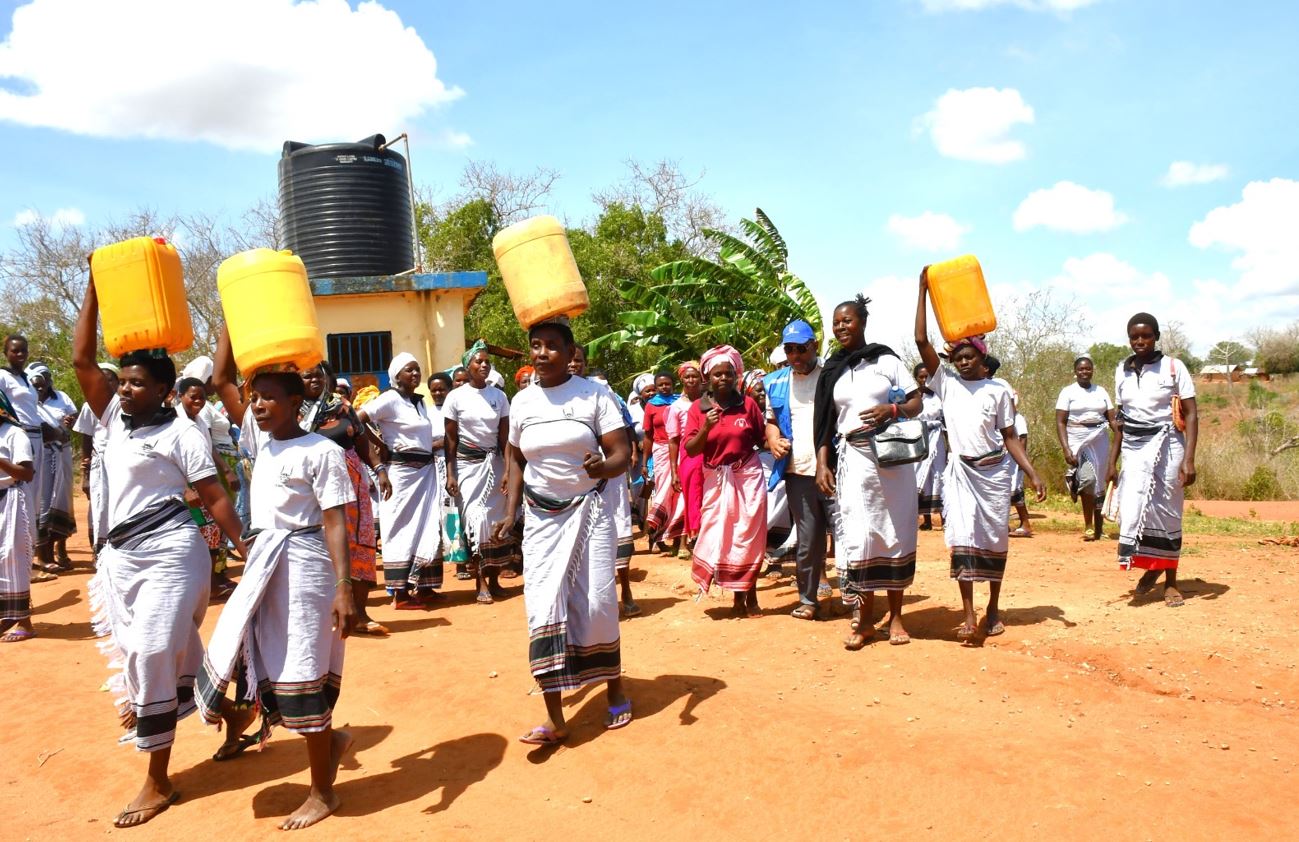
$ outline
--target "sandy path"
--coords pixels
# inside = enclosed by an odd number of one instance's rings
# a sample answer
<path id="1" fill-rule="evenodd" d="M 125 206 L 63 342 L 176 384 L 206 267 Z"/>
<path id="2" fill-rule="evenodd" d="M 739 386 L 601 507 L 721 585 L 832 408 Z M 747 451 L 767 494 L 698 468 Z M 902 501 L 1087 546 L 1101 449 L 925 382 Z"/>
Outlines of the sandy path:
<path id="1" fill-rule="evenodd" d="M 724 620 L 727 600 L 692 601 L 684 562 L 638 554 L 637 595 L 648 616 L 624 623 L 623 655 L 638 720 L 622 732 L 603 733 L 604 693 L 592 688 L 569 699 L 574 738 L 558 752 L 531 750 L 513 739 L 541 718 L 541 699 L 530 698 L 522 599 L 517 596 L 491 607 L 474 606 L 467 583 L 452 581 L 445 606 L 418 616 L 377 606 L 371 613 L 398 632 L 389 640 L 352 640 L 336 723 L 348 722 L 358 741 L 339 778 L 344 807 L 316 833 L 366 840 L 435 839 L 680 838 L 721 832 L 760 840 L 813 832 L 818 839 L 859 839 L 903 830 L 921 838 L 1211 839 L 1291 836 L 1299 736 L 1294 589 L 1299 552 L 1239 538 L 1190 538 L 1183 568 L 1187 605 L 1128 604 L 1133 576 L 1114 569 L 1112 542 L 1083 545 L 1074 534 L 1041 532 L 1037 538 L 1014 542 L 1005 594 L 1007 634 L 975 649 L 954 642 L 960 598 L 946 574 L 940 533 L 922 533 L 917 585 L 907 596 L 912 645 L 844 652 L 845 619 L 809 624 L 784 616 L 797 599 L 789 582 L 765 583 L 761 598 L 770 615 L 752 620 Z M 264 839 L 305 794 L 308 778 L 302 741 L 280 730 L 265 750 L 222 765 L 209 760 L 221 737 L 192 718 L 182 724 L 172 764 L 182 801 L 146 828 L 116 832 L 109 821 L 139 786 L 143 757 L 114 743 L 118 733 L 107 695 L 97 690 L 107 671 L 89 635 L 85 571 L 35 587 L 39 640 L 0 648 L 6 691 L 0 698 L 5 839 L 79 839 L 126 832 L 132 839 Z M 73 558 L 88 564 L 83 545 Z"/>

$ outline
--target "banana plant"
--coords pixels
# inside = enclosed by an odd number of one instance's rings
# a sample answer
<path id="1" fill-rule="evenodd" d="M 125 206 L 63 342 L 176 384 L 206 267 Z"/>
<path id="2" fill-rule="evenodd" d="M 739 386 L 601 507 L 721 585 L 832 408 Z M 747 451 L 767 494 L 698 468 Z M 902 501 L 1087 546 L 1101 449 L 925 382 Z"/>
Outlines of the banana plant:
<path id="1" fill-rule="evenodd" d="M 785 324 L 797 318 L 807 321 L 819 335 L 823 334 L 820 307 L 808 286 L 788 268 L 788 247 L 771 219 L 758 207 L 755 220 L 741 219 L 741 237 L 711 229 L 704 230 L 704 237 L 716 250 L 717 260 L 696 257 L 662 264 L 651 271 L 648 279 L 622 279 L 617 289 L 631 307 L 619 315 L 622 327 L 590 342 L 593 355 L 602 347 L 614 348 L 629 345 L 655 348 L 660 352 L 654 368 L 670 368 L 716 345 L 727 344 L 736 348 L 749 365 L 763 365 Z"/>

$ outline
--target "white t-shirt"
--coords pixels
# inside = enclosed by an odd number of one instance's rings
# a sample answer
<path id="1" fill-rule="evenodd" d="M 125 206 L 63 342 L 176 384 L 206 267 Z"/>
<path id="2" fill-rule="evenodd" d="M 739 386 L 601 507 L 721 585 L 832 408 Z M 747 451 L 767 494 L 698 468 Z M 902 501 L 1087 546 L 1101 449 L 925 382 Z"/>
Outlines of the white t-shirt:
<path id="1" fill-rule="evenodd" d="M 843 436 L 864 426 L 860 414 L 863 410 L 888 403 L 890 389 L 898 388 L 909 395 L 918 388 L 911 375 L 895 355 L 882 355 L 873 364 L 861 360 L 851 368 L 845 369 L 834 385 L 833 397 L 837 415 L 837 432 Z"/>
<path id="2" fill-rule="evenodd" d="M 1028 436 L 1028 426 L 1026 418 L 1021 414 L 1016 411 L 1013 424 L 1016 436 Z"/>
<path id="3" fill-rule="evenodd" d="M 39 401 L 35 388 L 30 385 L 25 378 L 15 375 L 7 369 L 0 367 L 0 391 L 6 394 L 13 406 L 19 422 L 26 427 L 36 427 L 41 425 L 42 419 L 39 410 Z"/>
<path id="4" fill-rule="evenodd" d="M 1067 423 L 1071 425 L 1095 426 L 1106 421 L 1106 412 L 1113 409 L 1113 403 L 1107 391 L 1094 383 L 1086 390 L 1076 382 L 1061 389 L 1055 409 L 1067 413 Z"/>
<path id="5" fill-rule="evenodd" d="M 1122 362 L 1116 370 L 1116 383 L 1115 400 L 1126 419 L 1138 424 L 1155 426 L 1172 422 L 1171 400 L 1175 393 L 1182 399 L 1194 398 L 1196 394 L 1193 381 L 1186 366 L 1178 359 L 1164 356 L 1150 364 L 1137 367 L 1140 371 L 1126 371 Z"/>
<path id="6" fill-rule="evenodd" d="M 392 451 L 409 451 L 432 452 L 435 441 L 442 439 L 444 434 L 443 414 L 427 403 L 417 394 L 415 403 L 404 397 L 394 389 L 389 389 L 364 405 L 362 410 L 379 428 L 383 440 Z"/>
<path id="7" fill-rule="evenodd" d="M 933 372 L 927 385 L 941 398 L 950 450 L 958 456 L 977 457 L 989 454 L 1006 446 L 1000 430 L 1013 426 L 1015 414 L 1010 389 L 1004 385 L 987 379 L 972 381 L 963 380 L 953 368 L 943 364 Z"/>
<path id="8" fill-rule="evenodd" d="M 527 461 L 523 478 L 527 486 L 546 496 L 558 499 L 567 499 L 589 492 L 599 481 L 590 478 L 582 466 L 586 454 L 600 455 L 599 438 L 609 432 L 623 429 L 624 423 L 620 410 L 607 388 L 573 375 L 567 382 L 548 389 L 537 383 L 517 393 L 511 404 L 509 419 L 509 442 L 520 450 Z"/>
<path id="9" fill-rule="evenodd" d="M 233 454 L 235 450 L 234 443 L 230 433 L 231 423 L 222 408 L 208 402 L 200 412 L 198 417 L 203 419 L 213 446 L 220 452 Z"/>
<path id="10" fill-rule="evenodd" d="M 171 498 L 182 499 L 188 485 L 217 474 L 207 441 L 195 424 L 179 412 L 176 418 L 163 424 L 132 430 L 127 430 L 118 398 L 114 397 L 100 419 L 108 431 L 103 459 L 106 477 L 105 500 L 109 506 L 108 521 L 110 528 L 114 528 L 159 502 Z"/>
<path id="11" fill-rule="evenodd" d="M 0 424 L 0 457 L 14 463 L 34 463 L 34 455 L 29 437 L 22 429 L 11 423 Z M 19 483 L 7 473 L 0 471 L 0 489 L 7 489 L 15 486 Z"/>
<path id="12" fill-rule="evenodd" d="M 942 401 L 938 395 L 929 391 L 922 391 L 922 409 L 917 418 L 925 422 L 927 427 L 941 426 L 943 422 Z"/>
<path id="13" fill-rule="evenodd" d="M 816 449 L 814 443 L 814 426 L 813 422 L 816 385 L 821 373 L 821 362 L 818 358 L 815 368 L 806 375 L 791 370 L 789 385 L 789 407 L 792 438 L 790 461 L 787 473 L 803 476 L 816 476 Z"/>
<path id="14" fill-rule="evenodd" d="M 92 451 L 97 454 L 102 454 L 107 435 L 107 431 L 88 403 L 84 403 L 73 425 L 73 430 L 78 433 L 92 437 Z"/>
<path id="15" fill-rule="evenodd" d="M 341 448 L 319 434 L 309 433 L 286 441 L 269 437 L 261 444 L 250 482 L 251 527 L 258 529 L 296 529 L 322 524 L 322 510 L 354 502 L 356 498 Z"/>
<path id="16" fill-rule="evenodd" d="M 498 443 L 498 431 L 501 420 L 510 414 L 510 402 L 502 391 L 494 386 L 489 385 L 479 389 L 467 384 L 467 388 L 457 389 L 449 393 L 441 409 L 444 419 L 458 422 L 460 439 L 476 447 L 487 450 L 494 450 Z"/>
<path id="17" fill-rule="evenodd" d="M 65 393 L 55 390 L 50 399 L 39 402 L 38 410 L 43 422 L 49 424 L 57 429 L 61 428 L 64 417 L 77 414 L 76 406 Z"/>

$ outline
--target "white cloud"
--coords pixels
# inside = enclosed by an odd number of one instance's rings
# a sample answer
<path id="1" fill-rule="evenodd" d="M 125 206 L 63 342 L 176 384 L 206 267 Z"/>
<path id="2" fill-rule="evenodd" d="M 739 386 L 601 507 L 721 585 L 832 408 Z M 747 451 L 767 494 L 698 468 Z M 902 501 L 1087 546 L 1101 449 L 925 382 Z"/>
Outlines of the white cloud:
<path id="1" fill-rule="evenodd" d="M 958 222 L 950 215 L 926 211 L 917 216 L 908 218 L 896 213 L 888 217 L 887 230 L 898 238 L 906 248 L 931 252 L 951 252 L 958 249 L 963 235 L 969 232 L 971 228 Z"/>
<path id="2" fill-rule="evenodd" d="M 1000 89 L 984 87 L 961 90 L 950 89 L 935 101 L 934 108 L 920 119 L 920 125 L 928 129 L 934 145 L 940 154 L 956 159 L 1002 164 L 1022 159 L 1027 155 L 1025 144 L 1006 136 L 1017 124 L 1033 124 L 1034 110 L 1024 102 L 1018 90 L 1011 88 Z"/>
<path id="3" fill-rule="evenodd" d="M 993 7 L 1009 5 L 1031 11 L 1046 11 L 1062 13 L 1080 9 L 1098 2 L 1098 0 L 919 0 L 926 11 L 934 13 L 954 11 L 978 11 Z"/>
<path id="4" fill-rule="evenodd" d="M 85 215 L 79 208 L 72 207 L 57 209 L 49 218 L 50 224 L 56 228 L 63 228 L 78 227 L 85 224 L 86 219 Z M 33 224 L 41 219 L 41 214 L 33 209 L 24 209 L 16 214 L 11 222 L 14 227 L 22 227 Z"/>
<path id="5" fill-rule="evenodd" d="M 1020 203 L 1013 216 L 1013 226 L 1016 231 L 1025 231 L 1037 226 L 1073 233 L 1087 233 L 1111 230 L 1126 222 L 1129 217 L 1115 209 L 1113 196 L 1106 191 L 1090 189 L 1072 182 L 1060 181 L 1050 188 L 1033 191 Z"/>
<path id="6" fill-rule="evenodd" d="M 440 137 L 442 144 L 450 148 L 460 150 L 472 146 L 474 142 L 472 137 L 466 132 L 447 129 L 442 132 Z"/>
<path id="7" fill-rule="evenodd" d="M 1265 314 L 1243 290 L 1241 285 L 1201 279 L 1175 283 L 1164 272 L 1143 270 L 1110 253 L 1101 252 L 1065 260 L 1060 273 L 1036 286 L 1037 292 L 1049 289 L 1075 301 L 1080 316 L 1090 327 L 1085 343 L 1100 341 L 1123 344 L 1126 321 L 1134 312 L 1152 312 L 1164 325 L 1179 322 L 1190 339 L 1194 353 L 1203 354 L 1218 341 L 1243 337 L 1250 328 L 1262 325 L 1280 325 L 1299 318 L 1299 294 L 1272 298 Z"/>
<path id="8" fill-rule="evenodd" d="M 1299 238 L 1295 233 L 1295 220 L 1299 218 L 1299 181 L 1275 178 L 1266 182 L 1251 182 L 1244 188 L 1241 201 L 1235 204 L 1216 208 L 1191 227 L 1188 240 L 1191 244 L 1202 249 L 1216 246 L 1238 254 L 1231 266 L 1240 272 L 1240 292 L 1246 296 L 1299 295 Z"/>
<path id="9" fill-rule="evenodd" d="M 1209 183 L 1225 179 L 1229 173 L 1228 166 L 1219 164 L 1198 164 L 1188 161 L 1174 161 L 1161 179 L 1161 184 L 1169 188 Z"/>
<path id="10" fill-rule="evenodd" d="M 437 78 L 437 61 L 418 33 L 377 2 L 362 2 L 353 10 L 346 0 L 187 0 L 133 0 L 127 3 L 98 0 L 33 0 L 14 11 L 11 31 L 0 47 L 0 78 L 16 79 L 23 93 L 0 89 L 0 120 L 100 137 L 136 137 L 205 141 L 229 148 L 275 151 L 284 140 L 351 140 L 377 132 L 396 132 L 426 110 L 458 98 L 464 93 Z"/>

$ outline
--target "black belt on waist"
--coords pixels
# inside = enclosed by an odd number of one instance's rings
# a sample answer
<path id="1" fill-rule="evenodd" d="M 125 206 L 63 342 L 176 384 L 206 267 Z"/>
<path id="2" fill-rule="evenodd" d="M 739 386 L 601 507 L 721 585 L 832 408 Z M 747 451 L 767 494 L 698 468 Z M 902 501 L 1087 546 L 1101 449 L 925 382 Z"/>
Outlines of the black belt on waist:
<path id="1" fill-rule="evenodd" d="M 315 524 L 290 530 L 289 535 L 298 535 L 309 534 L 323 530 L 323 524 Z M 241 536 L 245 542 L 251 541 L 264 531 L 263 529 L 250 529 Z"/>
<path id="2" fill-rule="evenodd" d="M 426 465 L 431 463 L 434 459 L 434 454 L 422 451 L 392 451 L 390 454 L 390 460 L 398 463 L 418 465 Z"/>
<path id="3" fill-rule="evenodd" d="M 1094 422 L 1090 423 L 1086 422 L 1068 422 L 1068 426 L 1085 427 L 1083 428 L 1093 429 L 1105 425 L 1105 421 Z"/>
<path id="4" fill-rule="evenodd" d="M 148 508 L 111 529 L 106 536 L 107 543 L 116 546 L 130 540 L 153 532 L 174 521 L 191 522 L 188 506 L 179 498 L 170 498 Z"/>
<path id="5" fill-rule="evenodd" d="M 457 442 L 456 455 L 457 459 L 469 463 L 476 463 L 485 461 L 490 455 L 498 451 L 496 448 L 486 449 L 480 448 L 462 439 Z"/>
<path id="6" fill-rule="evenodd" d="M 533 508 L 552 513 L 564 511 L 572 507 L 592 493 L 601 493 L 606 485 L 608 480 L 601 480 L 591 491 L 569 498 L 563 499 L 550 497 L 539 492 L 525 484 L 523 490 L 525 502 Z"/>
<path id="7" fill-rule="evenodd" d="M 1143 424 L 1124 419 L 1121 425 L 1121 429 L 1124 436 L 1131 437 L 1149 437 L 1165 430 L 1168 425 L 1162 424 L 1151 425 L 1149 424 Z"/>
<path id="8" fill-rule="evenodd" d="M 962 461 L 977 467 L 987 466 L 998 463 L 1004 458 L 1007 451 L 1002 448 L 977 456 L 960 456 Z"/>

